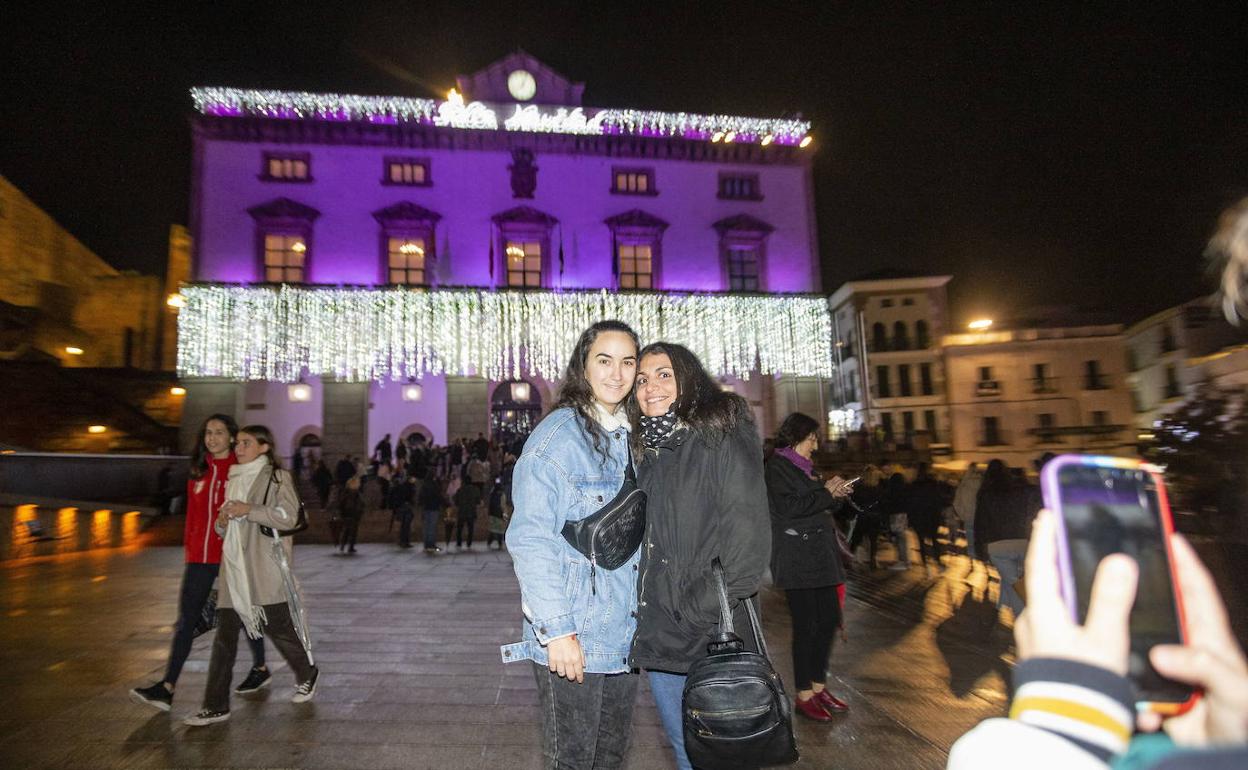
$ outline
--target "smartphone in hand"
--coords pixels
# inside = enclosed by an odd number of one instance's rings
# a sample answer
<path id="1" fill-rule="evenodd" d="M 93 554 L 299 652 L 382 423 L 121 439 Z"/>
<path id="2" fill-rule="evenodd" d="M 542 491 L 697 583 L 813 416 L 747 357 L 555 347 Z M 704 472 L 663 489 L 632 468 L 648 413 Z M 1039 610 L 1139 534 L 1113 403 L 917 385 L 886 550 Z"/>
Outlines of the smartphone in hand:
<path id="1" fill-rule="evenodd" d="M 1186 637 L 1182 598 L 1174 574 L 1170 541 L 1174 530 L 1161 473 L 1154 466 L 1124 458 L 1084 455 L 1062 455 L 1047 463 L 1041 473 L 1041 485 L 1045 506 L 1054 513 L 1058 523 L 1058 567 L 1063 597 L 1077 623 L 1085 623 L 1094 576 L 1102 558 L 1120 552 L 1133 558 L 1140 568 L 1137 596 L 1130 614 L 1130 655 L 1128 676 L 1136 689 L 1137 707 L 1167 715 L 1182 713 L 1195 704 L 1196 694 L 1191 686 L 1161 677 L 1148 660 L 1149 649 L 1158 644 L 1184 644 Z"/>

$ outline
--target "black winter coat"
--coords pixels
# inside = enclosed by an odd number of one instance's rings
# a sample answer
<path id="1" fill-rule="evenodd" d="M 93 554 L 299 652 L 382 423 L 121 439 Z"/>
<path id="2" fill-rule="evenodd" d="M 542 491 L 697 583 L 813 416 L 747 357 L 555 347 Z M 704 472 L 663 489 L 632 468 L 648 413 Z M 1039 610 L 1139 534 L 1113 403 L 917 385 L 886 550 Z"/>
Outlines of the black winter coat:
<path id="1" fill-rule="evenodd" d="M 723 564 L 735 630 L 750 650 L 757 650 L 749 631 L 748 612 L 741 601 L 758 593 L 770 548 L 770 531 L 763 473 L 761 444 L 753 421 L 742 413 L 735 428 L 716 443 L 709 443 L 687 427 L 679 427 L 659 448 L 646 450 L 638 469 L 639 486 L 647 493 L 647 536 L 643 546 L 639 580 L 638 625 L 629 661 L 633 667 L 685 674 L 693 662 L 706 656 L 706 647 L 719 621 L 719 603 L 711 566 L 717 556 Z"/>
<path id="2" fill-rule="evenodd" d="M 812 478 L 786 458 L 775 454 L 766 464 L 766 483 L 772 526 L 771 570 L 774 586 L 784 589 L 800 589 L 832 586 L 845 582 L 845 574 L 834 530 L 836 525 L 831 514 L 840 509 L 844 502 L 834 498 L 822 483 Z"/>

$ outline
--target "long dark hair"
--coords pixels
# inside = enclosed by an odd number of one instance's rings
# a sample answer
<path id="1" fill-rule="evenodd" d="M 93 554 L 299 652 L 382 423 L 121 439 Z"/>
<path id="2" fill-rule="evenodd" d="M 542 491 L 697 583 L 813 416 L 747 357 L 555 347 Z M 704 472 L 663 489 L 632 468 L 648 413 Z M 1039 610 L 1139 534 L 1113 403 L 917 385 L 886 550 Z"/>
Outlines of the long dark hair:
<path id="1" fill-rule="evenodd" d="M 238 425 L 232 417 L 221 413 L 214 413 L 206 418 L 201 425 L 196 435 L 196 440 L 191 452 L 190 477 L 194 479 L 202 478 L 207 472 L 209 465 L 209 454 L 205 445 L 205 440 L 208 423 L 212 421 L 218 421 L 224 424 L 230 435 L 232 444 L 238 432 Z"/>
<path id="2" fill-rule="evenodd" d="M 1001 459 L 992 459 L 988 464 L 983 476 L 981 484 L 981 491 L 985 489 L 1001 491 L 1009 490 L 1014 484 L 1007 467 Z"/>
<path id="3" fill-rule="evenodd" d="M 672 406 L 673 413 L 707 442 L 713 444 L 735 428 L 741 418 L 749 419 L 748 402 L 734 393 L 724 391 L 716 381 L 706 370 L 696 355 L 686 347 L 675 343 L 659 341 L 649 344 L 640 351 L 638 359 L 639 364 L 648 354 L 666 354 L 671 362 L 677 389 L 677 396 Z M 640 408 L 635 387 L 625 405 L 633 428 L 632 435 L 635 447 L 640 446 Z"/>
<path id="4" fill-rule="evenodd" d="M 635 347 L 640 347 L 638 336 L 630 326 L 618 320 L 605 320 L 594 323 L 582 333 L 568 361 L 563 378 L 553 409 L 567 407 L 576 410 L 581 427 L 590 435 L 594 450 L 607 457 L 605 446 L 606 437 L 595 416 L 595 399 L 586 375 L 589 352 L 597 337 L 604 332 L 620 332 L 629 336 Z"/>
<path id="5" fill-rule="evenodd" d="M 243 426 L 238 432 L 241 433 L 246 433 L 254 438 L 259 442 L 265 444 L 268 448 L 264 453 L 268 458 L 270 462 L 272 470 L 276 471 L 282 467 L 275 450 L 276 445 L 272 431 L 266 426 L 257 424 Z"/>
<path id="6" fill-rule="evenodd" d="M 778 429 L 775 439 L 775 444 L 777 448 L 793 447 L 800 443 L 812 434 L 818 433 L 820 425 L 817 421 L 804 413 L 793 412 L 784 419 Z"/>

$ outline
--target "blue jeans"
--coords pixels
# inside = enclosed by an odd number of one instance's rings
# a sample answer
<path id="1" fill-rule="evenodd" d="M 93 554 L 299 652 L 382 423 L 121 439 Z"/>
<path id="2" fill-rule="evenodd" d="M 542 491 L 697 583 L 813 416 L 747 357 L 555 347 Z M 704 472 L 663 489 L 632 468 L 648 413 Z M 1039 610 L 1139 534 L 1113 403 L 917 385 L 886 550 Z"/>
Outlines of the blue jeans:
<path id="1" fill-rule="evenodd" d="M 647 671 L 650 688 L 654 698 L 661 722 L 675 755 L 677 766 L 680 770 L 692 770 L 692 766 L 686 754 L 684 745 L 682 708 L 683 692 L 686 676 L 656 671 Z"/>

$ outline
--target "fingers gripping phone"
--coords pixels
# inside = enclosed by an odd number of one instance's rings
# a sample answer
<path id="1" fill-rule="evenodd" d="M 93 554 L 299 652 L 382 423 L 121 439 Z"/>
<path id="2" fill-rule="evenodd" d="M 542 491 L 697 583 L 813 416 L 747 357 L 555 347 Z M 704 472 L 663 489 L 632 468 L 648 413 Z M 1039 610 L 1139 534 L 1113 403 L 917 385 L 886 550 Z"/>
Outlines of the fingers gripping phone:
<path id="1" fill-rule="evenodd" d="M 1150 664 L 1147 652 L 1157 644 L 1184 644 L 1186 637 L 1182 599 L 1174 575 L 1170 541 L 1173 531 L 1170 511 L 1161 475 L 1154 466 L 1123 458 L 1083 455 L 1065 455 L 1052 459 L 1040 472 L 1044 503 L 1057 517 L 1059 538 L 1058 561 L 1062 595 L 1076 622 L 1085 623 L 1094 577 L 1102 558 L 1120 552 L 1133 558 L 1139 566 L 1139 586 L 1129 619 L 1130 639 L 1129 677 L 1135 688 L 1138 708 L 1168 715 L 1181 713 L 1194 705 L 1196 694 L 1191 686 L 1163 678 Z"/>

